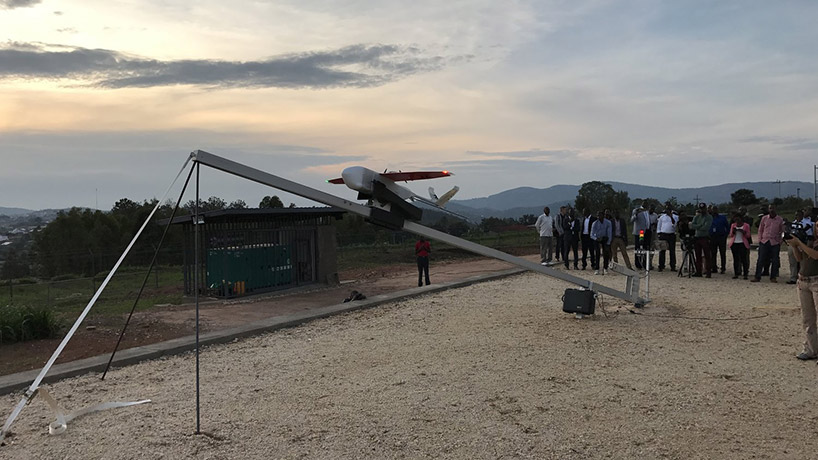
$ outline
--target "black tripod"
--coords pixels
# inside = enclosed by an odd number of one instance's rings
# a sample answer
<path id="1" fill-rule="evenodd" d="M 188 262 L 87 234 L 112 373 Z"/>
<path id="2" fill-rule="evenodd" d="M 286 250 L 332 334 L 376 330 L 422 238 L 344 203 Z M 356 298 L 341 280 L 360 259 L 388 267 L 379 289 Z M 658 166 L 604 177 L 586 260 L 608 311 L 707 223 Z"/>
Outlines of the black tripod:
<path id="1" fill-rule="evenodd" d="M 680 267 L 678 271 L 678 277 L 683 277 L 685 269 L 687 269 L 687 277 L 690 278 L 694 272 L 695 268 L 695 259 L 694 246 L 692 241 L 687 241 L 683 239 L 682 244 L 683 253 L 684 252 L 682 261 Z"/>

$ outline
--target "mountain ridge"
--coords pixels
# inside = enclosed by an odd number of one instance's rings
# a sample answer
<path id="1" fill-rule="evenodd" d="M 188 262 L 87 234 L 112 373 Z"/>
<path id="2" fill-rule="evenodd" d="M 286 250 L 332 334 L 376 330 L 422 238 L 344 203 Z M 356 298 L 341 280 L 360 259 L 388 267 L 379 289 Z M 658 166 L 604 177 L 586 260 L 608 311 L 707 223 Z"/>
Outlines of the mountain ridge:
<path id="1" fill-rule="evenodd" d="M 813 192 L 814 184 L 800 181 L 764 182 L 740 182 L 700 187 L 672 188 L 634 184 L 612 181 L 600 181 L 611 185 L 617 191 L 627 191 L 631 200 L 639 198 L 654 198 L 662 202 L 674 197 L 680 203 L 702 202 L 713 203 L 723 203 L 732 201 L 730 195 L 738 189 L 751 189 L 759 199 L 763 197 L 770 199 L 778 197 L 798 196 L 809 198 Z M 446 207 L 453 211 L 473 217 L 510 217 L 517 218 L 525 214 L 540 214 L 544 205 L 552 208 L 567 204 L 573 204 L 581 185 L 558 184 L 542 189 L 527 186 L 515 188 L 485 197 L 451 201 Z"/>
<path id="2" fill-rule="evenodd" d="M 24 209 L 25 208 L 7 207 L 0 207 L 0 215 L 13 216 L 27 214 L 34 212 L 34 210 Z"/>

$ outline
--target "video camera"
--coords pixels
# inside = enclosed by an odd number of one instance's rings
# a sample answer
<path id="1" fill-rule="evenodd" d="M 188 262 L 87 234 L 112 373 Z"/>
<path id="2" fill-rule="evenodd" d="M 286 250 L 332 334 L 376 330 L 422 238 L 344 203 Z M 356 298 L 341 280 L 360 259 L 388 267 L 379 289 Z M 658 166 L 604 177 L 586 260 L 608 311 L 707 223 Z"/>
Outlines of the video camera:
<path id="1" fill-rule="evenodd" d="M 786 225 L 784 230 L 783 239 L 788 240 L 793 237 L 797 237 L 800 241 L 805 242 L 807 241 L 807 237 L 806 230 L 803 225 L 801 221 L 795 220 Z"/>
<path id="2" fill-rule="evenodd" d="M 682 250 L 691 250 L 694 248 L 695 240 L 695 229 L 689 229 L 686 231 L 680 231 L 679 233 L 681 244 Z"/>

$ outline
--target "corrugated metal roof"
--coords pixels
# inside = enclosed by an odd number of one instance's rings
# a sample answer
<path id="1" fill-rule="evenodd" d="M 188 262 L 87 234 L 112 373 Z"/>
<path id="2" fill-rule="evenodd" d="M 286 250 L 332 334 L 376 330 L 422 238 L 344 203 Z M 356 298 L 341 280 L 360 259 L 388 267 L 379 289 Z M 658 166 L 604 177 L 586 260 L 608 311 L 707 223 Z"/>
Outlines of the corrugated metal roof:
<path id="1" fill-rule="evenodd" d="M 300 217 L 305 218 L 329 216 L 333 216 L 339 219 L 346 211 L 333 207 L 303 207 L 299 208 L 261 208 L 231 209 L 211 211 L 200 213 L 200 217 L 204 218 L 205 222 L 223 222 L 233 220 L 237 221 L 244 220 L 252 220 L 267 216 L 284 217 Z M 188 223 L 192 222 L 193 214 L 174 217 L 172 225 Z M 157 220 L 157 225 L 167 225 L 168 219 Z"/>

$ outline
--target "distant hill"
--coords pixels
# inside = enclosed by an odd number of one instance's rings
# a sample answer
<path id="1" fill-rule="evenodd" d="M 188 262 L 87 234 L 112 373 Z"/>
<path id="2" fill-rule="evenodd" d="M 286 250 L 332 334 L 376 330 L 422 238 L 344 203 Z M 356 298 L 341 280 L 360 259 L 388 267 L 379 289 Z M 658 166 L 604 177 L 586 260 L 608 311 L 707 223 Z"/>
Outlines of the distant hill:
<path id="1" fill-rule="evenodd" d="M 34 212 L 33 210 L 18 208 L 4 207 L 0 207 L 0 215 L 12 216 L 28 214 Z"/>
<path id="2" fill-rule="evenodd" d="M 518 218 L 525 214 L 539 215 L 545 205 L 554 209 L 565 204 L 573 204 L 581 185 L 556 185 L 542 189 L 522 187 L 509 190 L 486 197 L 463 200 L 452 200 L 446 208 L 478 220 L 483 217 L 507 217 Z M 811 197 L 813 193 L 813 184 L 807 182 L 787 181 L 780 184 L 771 182 L 755 182 L 733 183 L 704 187 L 679 189 L 649 186 L 607 181 L 617 191 L 626 191 L 631 199 L 642 198 L 654 198 L 663 202 L 674 196 L 679 203 L 689 203 L 697 200 L 709 203 L 723 203 L 732 201 L 730 195 L 737 190 L 743 188 L 753 190 L 756 196 L 769 198 L 792 196 Z"/>

